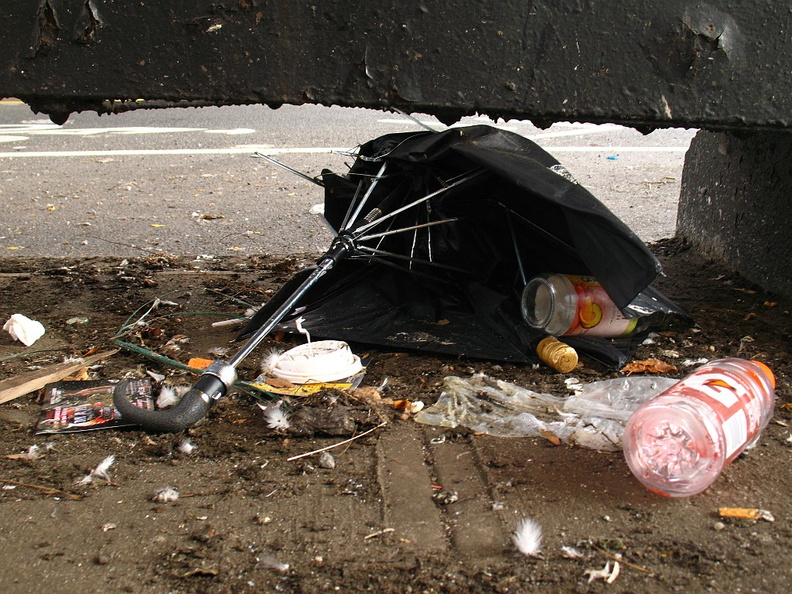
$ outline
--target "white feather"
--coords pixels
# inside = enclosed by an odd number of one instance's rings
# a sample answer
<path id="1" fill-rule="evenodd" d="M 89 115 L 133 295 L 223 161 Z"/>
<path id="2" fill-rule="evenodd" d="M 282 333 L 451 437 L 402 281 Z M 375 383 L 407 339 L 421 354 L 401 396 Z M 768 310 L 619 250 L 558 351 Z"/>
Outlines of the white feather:
<path id="1" fill-rule="evenodd" d="M 114 462 L 115 458 L 113 454 L 105 458 L 92 472 L 92 476 L 103 479 L 111 483 L 111 480 L 108 471 L 110 467 Z"/>
<path id="2" fill-rule="evenodd" d="M 179 397 L 177 396 L 174 388 L 169 386 L 163 386 L 157 399 L 156 403 L 158 408 L 162 409 L 167 408 L 173 406 L 178 403 Z"/>
<path id="3" fill-rule="evenodd" d="M 538 555 L 542 542 L 542 528 L 537 522 L 530 518 L 526 517 L 521 521 L 513 535 L 513 541 L 517 549 L 523 554 L 527 556 L 534 557 Z"/>
<path id="4" fill-rule="evenodd" d="M 95 478 L 103 479 L 109 483 L 112 482 L 108 472 L 109 468 L 113 464 L 115 459 L 114 455 L 109 455 L 102 462 L 87 475 L 77 481 L 77 485 L 86 485 L 92 483 Z"/>
<path id="5" fill-rule="evenodd" d="M 183 440 L 177 447 L 177 451 L 183 454 L 188 455 L 192 453 L 196 446 L 188 440 Z"/>
<path id="6" fill-rule="evenodd" d="M 152 501 L 160 503 L 168 503 L 177 501 L 181 495 L 177 489 L 168 486 L 158 489 L 151 497 Z"/>
<path id="7" fill-rule="evenodd" d="M 262 360 L 261 367 L 262 372 L 266 373 L 270 373 L 276 366 L 278 361 L 283 353 L 283 351 L 278 349 L 274 349 L 269 351 Z"/>
<path id="8" fill-rule="evenodd" d="M 268 427 L 276 431 L 286 431 L 290 426 L 287 413 L 281 407 L 279 403 L 273 405 L 269 405 L 264 408 L 264 416 Z"/>

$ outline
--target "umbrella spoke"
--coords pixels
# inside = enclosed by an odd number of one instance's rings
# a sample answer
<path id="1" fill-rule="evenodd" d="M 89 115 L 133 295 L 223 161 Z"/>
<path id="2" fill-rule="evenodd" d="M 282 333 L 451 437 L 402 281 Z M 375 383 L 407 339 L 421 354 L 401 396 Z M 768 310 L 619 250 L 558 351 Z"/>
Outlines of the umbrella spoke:
<path id="1" fill-rule="evenodd" d="M 421 265 L 465 274 L 470 274 L 462 268 L 449 265 L 408 256 L 392 252 L 377 249 L 366 246 L 358 246 L 358 250 L 367 254 L 356 255 L 352 258 L 366 258 L 379 261 L 385 261 L 385 258 L 391 258 Z"/>
<path id="2" fill-rule="evenodd" d="M 324 187 L 324 183 L 320 180 L 314 177 L 312 177 L 304 173 L 289 166 L 273 157 L 257 151 L 253 154 L 257 157 L 262 158 L 271 163 L 288 171 L 321 187 Z"/>
<path id="3" fill-rule="evenodd" d="M 376 176 L 371 183 L 365 194 L 361 200 L 353 214 L 349 218 L 343 221 L 340 231 L 346 230 L 348 224 L 355 221 L 360 213 L 363 207 L 368 200 L 384 174 L 387 166 L 387 162 L 383 162 L 382 166 Z"/>
<path id="4" fill-rule="evenodd" d="M 365 236 L 356 238 L 357 241 L 366 241 L 372 239 L 388 236 L 396 234 L 430 227 L 442 224 L 450 223 L 458 221 L 458 218 L 454 217 L 454 218 L 432 221 L 407 227 L 387 231 L 379 233 L 370 234 Z"/>
<path id="5" fill-rule="evenodd" d="M 370 229 L 380 224 L 384 221 L 394 217 L 403 212 L 417 205 L 425 202 L 447 191 L 467 182 L 487 172 L 483 169 L 477 169 L 452 183 L 413 201 L 382 216 L 366 224 L 355 230 L 358 235 L 361 235 Z"/>

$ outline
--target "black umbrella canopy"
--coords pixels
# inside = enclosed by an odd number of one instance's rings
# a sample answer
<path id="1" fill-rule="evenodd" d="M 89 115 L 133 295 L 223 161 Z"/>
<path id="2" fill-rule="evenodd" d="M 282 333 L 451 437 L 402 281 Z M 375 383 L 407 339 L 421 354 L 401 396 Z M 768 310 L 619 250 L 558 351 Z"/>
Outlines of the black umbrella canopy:
<path id="1" fill-rule="evenodd" d="M 488 126 L 472 126 L 433 132 L 388 134 L 363 144 L 351 169 L 343 175 L 324 170 L 325 217 L 341 238 L 348 238 L 354 248 L 306 293 L 298 308 L 279 325 L 286 329 L 297 314 L 305 318 L 303 325 L 313 336 L 503 361 L 534 361 L 534 344 L 544 336 L 522 321 L 519 304 L 522 288 L 533 275 L 550 272 L 595 276 L 620 308 L 628 306 L 660 273 L 660 264 L 640 239 L 586 189 L 574 182 L 559 162 L 532 141 L 513 133 Z M 637 341 L 621 344 L 597 338 L 577 338 L 576 346 L 619 368 Z M 242 333 L 245 337 L 264 323 L 310 271 L 304 271 L 291 280 L 254 317 Z"/>

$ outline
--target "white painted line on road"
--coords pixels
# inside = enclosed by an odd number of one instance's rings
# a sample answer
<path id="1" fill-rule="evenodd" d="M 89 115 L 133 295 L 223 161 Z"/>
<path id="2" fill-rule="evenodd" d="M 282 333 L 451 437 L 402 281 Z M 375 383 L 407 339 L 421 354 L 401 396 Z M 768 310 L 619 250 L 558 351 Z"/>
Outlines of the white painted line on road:
<path id="1" fill-rule="evenodd" d="M 71 151 L 34 151 L 0 152 L 0 158 L 45 158 L 68 157 L 85 158 L 89 157 L 156 156 L 222 155 L 251 154 L 257 151 L 269 155 L 298 154 L 313 154 L 350 153 L 349 148 L 263 148 L 185 149 L 155 149 L 142 150 L 135 149 L 121 150 Z M 688 146 L 551 146 L 542 148 L 550 153 L 602 153 L 612 155 L 623 153 L 684 153 L 688 150 Z"/>
<path id="2" fill-rule="evenodd" d="M 689 146 L 592 146 L 543 146 L 542 148 L 549 153 L 566 152 L 597 152 L 606 153 L 610 155 L 621 153 L 650 153 L 654 152 L 663 153 L 683 153 L 688 150 Z"/>
<path id="3" fill-rule="evenodd" d="M 132 156 L 162 156 L 171 155 L 175 156 L 192 155 L 223 155 L 246 154 L 253 156 L 253 152 L 261 152 L 268 155 L 297 154 L 312 154 L 349 153 L 349 147 L 337 148 L 309 148 L 233 147 L 234 148 L 180 149 L 134 149 L 77 151 L 36 151 L 0 152 L 0 158 L 20 158 L 93 157 Z"/>
<path id="4" fill-rule="evenodd" d="M 52 124 L 41 122 L 34 122 L 29 124 L 0 124 L 0 131 L 7 134 L 21 134 L 55 136 L 88 136 L 111 135 L 134 135 L 202 132 L 210 134 L 239 135 L 256 133 L 255 129 L 246 128 L 226 129 L 216 129 L 176 127 L 138 127 L 74 128 L 62 127 Z"/>

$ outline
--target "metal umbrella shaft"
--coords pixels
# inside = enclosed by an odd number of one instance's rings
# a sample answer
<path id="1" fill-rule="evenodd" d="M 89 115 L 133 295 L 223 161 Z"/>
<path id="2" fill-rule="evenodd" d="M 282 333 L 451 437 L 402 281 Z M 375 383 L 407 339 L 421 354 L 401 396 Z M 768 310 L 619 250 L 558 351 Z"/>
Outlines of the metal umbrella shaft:
<path id="1" fill-rule="evenodd" d="M 133 404 L 128 398 L 129 392 L 128 382 L 122 381 L 114 388 L 113 402 L 123 418 L 150 431 L 182 431 L 200 421 L 207 413 L 213 402 L 225 395 L 237 379 L 236 368 L 240 363 L 294 307 L 310 288 L 339 261 L 351 253 L 355 246 L 353 238 L 346 233 L 335 238 L 330 248 L 312 272 L 283 303 L 259 330 L 254 333 L 237 353 L 228 361 L 216 360 L 205 370 L 192 387 L 172 409 L 157 411 L 144 409 Z"/>

